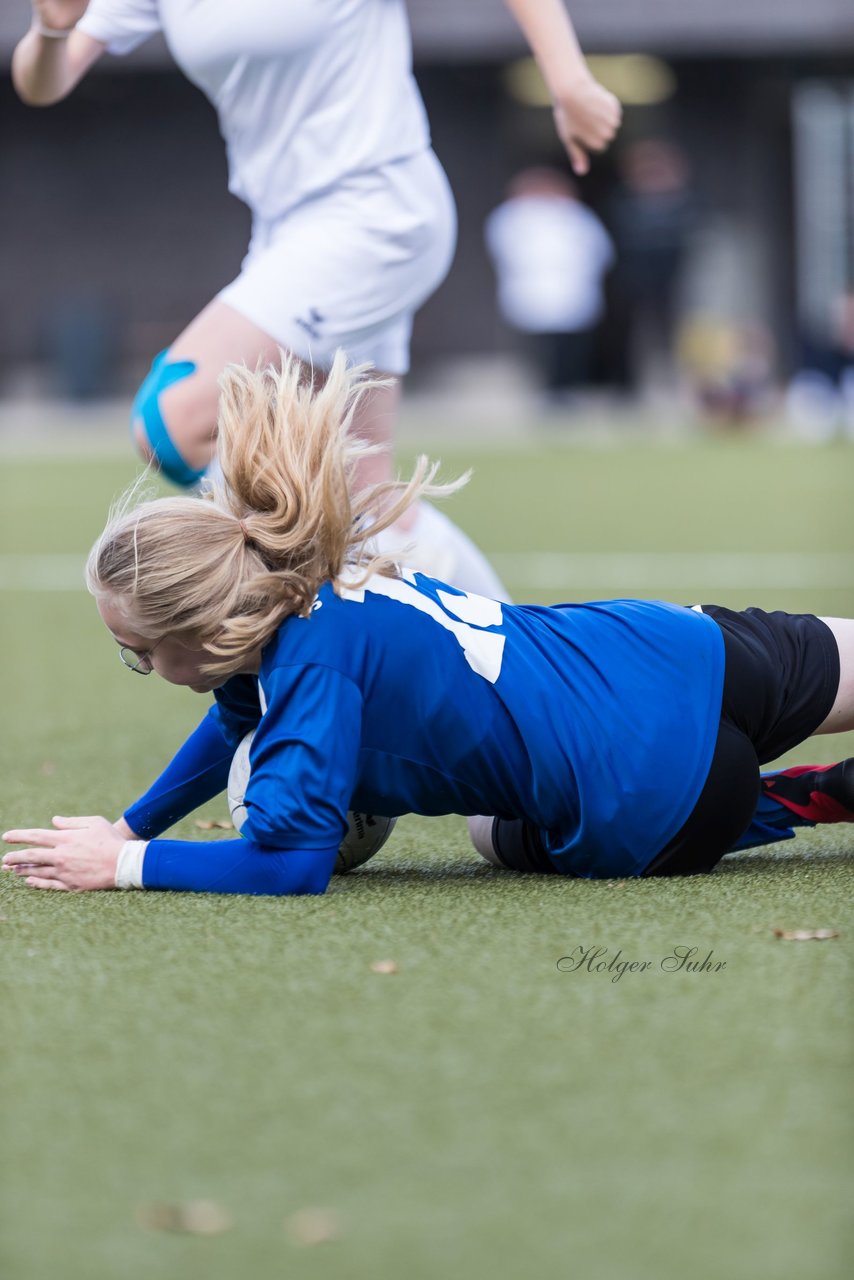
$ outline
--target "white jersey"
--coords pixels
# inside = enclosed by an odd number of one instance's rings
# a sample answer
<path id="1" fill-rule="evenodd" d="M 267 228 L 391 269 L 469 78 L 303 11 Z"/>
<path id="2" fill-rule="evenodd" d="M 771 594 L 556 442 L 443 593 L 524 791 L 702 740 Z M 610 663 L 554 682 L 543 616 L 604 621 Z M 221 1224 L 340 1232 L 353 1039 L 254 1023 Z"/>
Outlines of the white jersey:
<path id="1" fill-rule="evenodd" d="M 425 111 L 411 71 L 411 48 L 405 0 L 183 0 L 92 0 L 77 29 L 104 43 L 112 54 L 125 54 L 161 30 L 177 64 L 214 104 L 228 152 L 230 190 L 249 205 L 256 217 L 273 221 L 308 199 L 335 186 L 343 179 L 419 153 L 430 145 Z"/>
<path id="2" fill-rule="evenodd" d="M 511 198 L 492 212 L 486 223 L 486 241 L 496 269 L 499 307 L 506 321 L 523 332 L 573 332 L 589 329 L 599 321 L 604 308 L 603 278 L 614 258 L 613 244 L 601 222 L 590 209 L 576 200 L 530 195 Z"/>

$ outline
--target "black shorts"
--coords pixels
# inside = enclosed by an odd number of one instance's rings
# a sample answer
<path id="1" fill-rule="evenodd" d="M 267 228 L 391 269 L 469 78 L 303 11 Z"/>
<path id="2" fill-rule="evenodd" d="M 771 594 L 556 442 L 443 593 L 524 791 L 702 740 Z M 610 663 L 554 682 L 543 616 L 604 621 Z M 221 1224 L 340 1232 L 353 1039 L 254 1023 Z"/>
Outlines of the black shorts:
<path id="1" fill-rule="evenodd" d="M 725 646 L 725 671 L 719 730 L 712 762 L 702 792 L 685 824 L 642 874 L 648 875 L 687 875 L 710 870 L 746 830 L 754 816 L 759 793 L 759 767 L 784 753 L 814 733 L 831 711 L 839 687 L 840 667 L 837 643 L 829 627 L 816 616 L 768 612 L 754 608 L 738 612 L 719 606 L 701 607 L 720 626 Z M 495 821 L 492 838 L 499 860 L 512 869 L 552 874 L 558 871 L 545 852 L 536 826 L 525 821 Z"/>
<path id="2" fill-rule="evenodd" d="M 645 871 L 644 875 L 686 875 L 710 870 L 746 830 L 753 818 L 759 793 L 759 767 L 807 739 L 830 714 L 839 686 L 840 666 L 837 642 L 828 626 L 816 616 L 769 612 L 753 608 L 738 612 L 720 606 L 704 605 L 702 611 L 714 619 L 722 631 L 725 648 L 725 671 L 720 727 L 710 770 L 700 796 L 686 823 Z"/>

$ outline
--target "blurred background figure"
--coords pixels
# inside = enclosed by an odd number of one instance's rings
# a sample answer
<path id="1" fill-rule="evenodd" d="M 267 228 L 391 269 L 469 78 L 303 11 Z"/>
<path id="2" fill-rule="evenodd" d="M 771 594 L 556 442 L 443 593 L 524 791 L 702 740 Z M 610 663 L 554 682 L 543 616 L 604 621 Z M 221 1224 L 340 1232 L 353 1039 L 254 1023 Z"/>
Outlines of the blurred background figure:
<path id="1" fill-rule="evenodd" d="M 774 372 L 776 351 L 773 336 L 768 328 L 759 321 L 725 319 L 718 316 L 698 314 L 690 317 L 682 324 L 677 335 L 676 350 L 680 369 L 687 379 L 693 403 L 708 424 L 729 427 L 744 427 L 767 413 L 775 404 Z"/>
<path id="2" fill-rule="evenodd" d="M 678 294 L 689 238 L 696 221 L 695 203 L 689 184 L 689 164 L 682 150 L 668 139 L 652 137 L 632 143 L 618 156 L 619 180 L 608 200 L 608 215 L 617 248 L 617 262 L 612 281 L 613 316 L 617 353 L 617 380 L 633 392 L 649 377 L 658 382 L 673 383 L 673 356 Z"/>
<path id="3" fill-rule="evenodd" d="M 854 62 L 849 47 L 845 77 L 808 78 L 798 85 L 792 97 L 793 179 L 796 244 L 794 352 L 794 372 L 785 402 L 792 431 L 803 439 L 819 443 L 846 435 L 854 439 L 854 181 Z"/>
<path id="4" fill-rule="evenodd" d="M 805 334 L 801 343 L 802 366 L 791 382 L 787 396 L 787 410 L 792 427 L 798 436 L 819 443 L 843 435 L 854 440 L 854 288 L 836 297 L 828 310 L 827 326 L 823 335 L 815 332 Z"/>
<path id="5" fill-rule="evenodd" d="M 596 328 L 604 312 L 603 278 L 613 262 L 613 245 L 599 217 L 579 199 L 578 188 L 568 175 L 556 169 L 543 167 L 524 170 L 509 183 L 506 200 L 489 215 L 485 228 L 486 244 L 495 269 L 498 307 L 503 318 L 517 332 L 528 335 L 530 350 L 542 386 L 551 402 L 558 402 L 590 380 Z"/>

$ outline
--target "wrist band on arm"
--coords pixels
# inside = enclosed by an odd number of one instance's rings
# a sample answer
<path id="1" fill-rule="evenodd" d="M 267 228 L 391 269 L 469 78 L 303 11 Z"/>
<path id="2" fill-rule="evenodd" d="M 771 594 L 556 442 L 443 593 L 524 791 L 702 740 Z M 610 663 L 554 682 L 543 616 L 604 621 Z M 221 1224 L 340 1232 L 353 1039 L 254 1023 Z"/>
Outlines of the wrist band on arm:
<path id="1" fill-rule="evenodd" d="M 76 28 L 73 26 L 66 29 L 56 29 L 45 26 L 39 18 L 34 15 L 31 25 L 31 30 L 42 36 L 53 39 L 61 39 L 68 38 Z"/>
<path id="2" fill-rule="evenodd" d="M 143 889 L 142 873 L 144 857 L 149 842 L 134 840 L 125 842 L 118 855 L 115 878 L 115 887 L 121 889 Z"/>

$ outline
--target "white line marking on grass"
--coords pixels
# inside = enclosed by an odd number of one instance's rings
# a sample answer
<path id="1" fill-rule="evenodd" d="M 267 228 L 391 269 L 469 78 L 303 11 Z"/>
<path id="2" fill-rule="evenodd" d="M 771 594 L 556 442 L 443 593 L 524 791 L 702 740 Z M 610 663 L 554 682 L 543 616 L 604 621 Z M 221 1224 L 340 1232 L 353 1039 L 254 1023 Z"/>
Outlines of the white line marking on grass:
<path id="1" fill-rule="evenodd" d="M 505 579 L 532 589 L 612 588 L 628 594 L 661 586 L 698 593 L 709 588 L 823 588 L 854 589 L 854 553 L 846 552 L 599 552 L 543 551 L 539 552 L 494 552 L 488 556 Z M 79 554 L 0 554 L 0 591 L 53 592 L 84 590 L 84 556 Z"/>
<path id="2" fill-rule="evenodd" d="M 528 587 L 549 589 L 592 586 L 634 591 L 660 586 L 698 591 L 707 587 L 744 588 L 819 587 L 854 588 L 854 552 L 628 552 L 548 552 L 496 553 L 490 557 L 499 573 L 512 582 L 524 582 Z"/>

